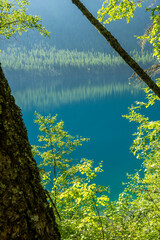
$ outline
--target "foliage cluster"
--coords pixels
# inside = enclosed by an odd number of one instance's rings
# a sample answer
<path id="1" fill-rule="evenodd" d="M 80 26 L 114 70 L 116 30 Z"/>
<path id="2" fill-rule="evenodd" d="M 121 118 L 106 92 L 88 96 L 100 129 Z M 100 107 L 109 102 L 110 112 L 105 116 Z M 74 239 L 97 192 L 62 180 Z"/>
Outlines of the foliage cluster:
<path id="1" fill-rule="evenodd" d="M 132 17 L 133 19 L 134 15 L 136 8 L 141 8 L 145 0 L 141 0 L 139 1 L 135 0 L 131 1 L 127 0 L 104 0 L 103 3 L 102 7 L 98 12 L 98 19 L 105 24 L 116 20 L 125 19 L 129 23 Z M 156 56 L 159 61 L 160 59 L 160 6 L 158 5 L 156 0 L 154 0 L 149 2 L 149 6 L 147 8 L 146 6 L 146 11 L 150 12 L 150 16 L 151 24 L 145 32 L 143 36 L 136 37 L 141 40 L 142 50 L 144 47 L 144 43 L 145 45 L 146 41 L 150 42 L 153 48 L 154 53 L 153 56 Z"/>
<path id="2" fill-rule="evenodd" d="M 129 179 L 127 186 L 122 194 L 120 194 L 118 201 L 111 205 L 109 207 L 106 212 L 107 216 L 111 219 L 112 224 L 108 224 L 109 230 L 109 239 L 116 239 L 117 237 L 120 239 L 142 239 L 147 240 L 160 238 L 160 166 L 159 162 L 160 156 L 160 121 L 149 121 L 149 118 L 145 116 L 139 112 L 143 107 L 146 108 L 154 103 L 157 97 L 146 88 L 145 91 L 147 93 L 147 97 L 148 101 L 146 103 L 142 102 L 136 102 L 136 105 L 129 108 L 129 114 L 125 116 L 129 121 L 138 123 L 139 125 L 135 134 L 136 137 L 131 148 L 131 150 L 136 157 L 142 160 L 142 170 L 141 170 L 133 175 L 128 175 Z"/>
<path id="3" fill-rule="evenodd" d="M 56 117 L 46 116 L 45 118 L 38 113 L 36 122 L 40 125 L 40 129 L 43 134 L 39 137 L 39 141 L 45 144 L 38 146 L 34 146 L 33 153 L 42 158 L 41 165 L 40 163 L 43 184 L 50 190 L 50 197 L 54 203 L 60 219 L 59 223 L 62 235 L 62 239 L 131 239 L 140 239 L 144 240 L 159 239 L 160 235 L 160 169 L 159 165 L 160 153 L 160 121 L 149 121 L 149 118 L 140 113 L 141 108 L 153 105 L 157 97 L 146 88 L 147 97 L 148 101 L 146 103 L 142 102 L 136 102 L 136 105 L 129 108 L 129 114 L 125 116 L 130 121 L 137 122 L 139 125 L 135 134 L 136 137 L 131 148 L 132 153 L 143 161 L 141 170 L 132 175 L 128 175 L 129 181 L 123 193 L 119 194 L 119 199 L 112 203 L 107 196 L 108 188 L 96 185 L 94 181 L 98 172 L 102 172 L 102 163 L 97 167 L 93 169 L 93 161 L 86 159 L 82 159 L 78 162 L 70 155 L 81 143 L 89 139 L 71 137 L 63 128 L 65 124 L 62 122 L 56 123 Z"/>
<path id="4" fill-rule="evenodd" d="M 62 239 L 94 239 L 94 236 L 101 240 L 103 233 L 103 226 L 99 211 L 105 206 L 109 199 L 104 193 L 108 191 L 107 187 L 97 186 L 93 181 L 98 173 L 102 171 L 102 162 L 97 167 L 93 167 L 93 161 L 84 158 L 79 161 L 72 159 L 71 153 L 85 141 L 89 140 L 81 137 L 77 138 L 73 137 L 64 130 L 64 125 L 63 121 L 56 123 L 57 118 L 56 116 L 52 117 L 50 116 L 44 117 L 37 113 L 37 118 L 35 122 L 39 123 L 42 135 L 38 137 L 38 142 L 44 142 L 43 145 L 33 147 L 33 154 L 42 158 L 40 165 L 43 185 L 51 189 L 50 196 L 53 202 L 59 217 L 59 225 L 61 232 Z M 48 165 L 49 169 L 47 170 Z"/>
<path id="5" fill-rule="evenodd" d="M 49 32 L 42 26 L 41 18 L 39 16 L 35 16 L 29 15 L 27 5 L 28 7 L 29 3 L 27 0 L 11 0 L 13 1 L 5 0 L 1 0 L 0 3 L 0 35 L 7 39 L 11 37 L 16 33 L 20 35 L 24 32 L 28 31 L 30 29 L 37 29 L 40 33 L 42 35 L 49 36 Z"/>

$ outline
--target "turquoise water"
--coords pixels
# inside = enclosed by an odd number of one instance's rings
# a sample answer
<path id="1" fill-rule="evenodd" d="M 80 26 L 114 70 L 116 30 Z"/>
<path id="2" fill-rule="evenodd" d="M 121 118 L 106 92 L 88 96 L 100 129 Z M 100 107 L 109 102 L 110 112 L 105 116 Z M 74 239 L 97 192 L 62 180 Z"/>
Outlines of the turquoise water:
<path id="1" fill-rule="evenodd" d="M 58 114 L 58 120 L 63 120 L 65 124 L 65 129 L 73 136 L 78 135 L 83 137 L 90 138 L 89 142 L 78 148 L 73 157 L 80 159 L 82 157 L 94 160 L 96 166 L 102 160 L 104 172 L 98 175 L 96 182 L 97 184 L 109 186 L 111 191 L 110 198 L 112 199 L 116 199 L 123 189 L 122 182 L 127 182 L 126 173 L 133 173 L 135 169 L 139 169 L 141 164 L 131 153 L 129 149 L 132 143 L 133 138 L 132 134 L 135 132 L 136 128 L 135 124 L 127 122 L 129 121 L 122 117 L 122 115 L 127 113 L 129 106 L 136 100 L 142 100 L 143 96 L 142 92 L 128 85 L 128 79 L 130 72 L 119 75 L 117 74 L 101 76 L 92 76 L 90 79 L 88 75 L 74 80 L 74 76 L 68 77 L 61 79 L 45 79 L 41 81 L 40 80 L 32 84 L 32 78 L 28 78 L 28 82 L 25 88 L 19 84 L 19 89 L 17 81 L 10 81 L 17 103 L 22 109 L 24 121 L 28 130 L 29 139 L 31 144 L 36 144 L 38 132 L 38 126 L 33 123 L 34 114 L 35 110 L 43 115 L 47 115 L 50 113 L 53 115 Z"/>
<path id="2" fill-rule="evenodd" d="M 66 72 L 71 75 L 67 76 L 63 74 L 54 78 L 49 77 L 50 72 L 45 76 L 41 76 L 45 72 L 37 72 L 44 62 L 44 55 L 39 63 L 40 57 L 32 59 L 31 63 L 37 66 L 35 75 L 30 73 L 32 68 L 27 71 L 26 64 L 30 57 L 25 57 L 25 61 L 21 60 L 16 51 L 14 57 L 10 52 L 6 62 L 2 61 L 2 66 L 11 67 L 6 74 L 14 94 L 17 103 L 22 109 L 24 121 L 28 130 L 29 139 L 31 144 L 36 144 L 38 132 L 38 127 L 33 123 L 34 113 L 36 111 L 44 115 L 52 114 L 53 115 L 58 114 L 58 119 L 64 121 L 66 129 L 71 135 L 79 135 L 90 139 L 90 142 L 86 143 L 74 153 L 74 157 L 79 158 L 84 157 L 90 159 L 94 159 L 96 165 L 103 160 L 104 172 L 98 175 L 96 182 L 102 185 L 110 185 L 111 191 L 110 197 L 115 200 L 123 189 L 122 182 L 127 182 L 126 173 L 132 173 L 141 166 L 141 162 L 139 161 L 131 154 L 129 149 L 133 140 L 132 134 L 137 130 L 135 124 L 129 122 L 121 116 L 127 113 L 127 110 L 135 100 L 143 101 L 144 96 L 139 89 L 134 89 L 128 85 L 128 78 L 132 73 L 125 65 L 117 67 L 115 71 L 109 68 L 106 71 L 104 66 L 102 75 L 100 67 L 92 68 L 84 66 L 84 69 L 76 67 L 74 72 L 68 67 Z M 55 46 L 59 49 L 63 48 L 67 50 L 90 51 L 99 51 L 102 53 L 112 53 L 112 49 L 93 27 L 87 21 L 71 2 L 63 1 L 46 1 L 38 1 L 33 1 L 30 11 L 36 14 L 41 15 L 45 26 L 51 32 L 52 41 L 50 38 L 48 42 L 51 46 Z M 135 18 L 129 26 L 124 22 L 114 22 L 107 26 L 111 31 L 120 41 L 126 49 L 131 50 L 140 49 L 132 35 L 140 35 L 144 32 L 148 21 L 145 14 L 138 12 Z M 27 50 L 30 46 L 39 44 L 40 40 L 34 32 L 33 35 L 26 35 L 22 36 L 22 40 L 17 43 L 18 47 L 25 45 Z M 86 4 L 95 14 L 101 5 L 98 0 L 94 2 L 86 0 Z M 154 118 L 160 117 L 158 107 L 148 114 Z M 51 64 L 46 71 L 51 71 L 53 76 L 56 72 Z M 14 50 L 12 42 L 11 43 L 11 50 Z M 65 51 L 62 53 L 62 58 L 64 58 Z M 13 72 L 13 67 L 18 69 Z M 65 64 L 62 64 L 62 71 Z M 54 54 L 51 58 L 55 58 Z M 136 22 L 136 25 L 132 24 Z M 4 45 L 8 43 L 4 42 Z"/>
<path id="3" fill-rule="evenodd" d="M 90 138 L 90 142 L 84 144 L 74 155 L 78 158 L 83 157 L 95 160 L 95 165 L 103 159 L 104 172 L 98 175 L 97 183 L 103 185 L 110 185 L 112 197 L 116 195 L 122 191 L 122 181 L 126 182 L 126 172 L 132 173 L 134 169 L 138 169 L 140 165 L 136 159 L 129 152 L 129 148 L 132 142 L 132 134 L 135 129 L 133 124 L 129 124 L 127 120 L 121 117 L 122 113 L 126 113 L 128 105 L 132 102 L 133 98 L 128 99 L 124 96 L 120 98 L 110 99 L 105 98 L 94 102 L 85 102 L 77 104 L 66 105 L 56 110 L 51 109 L 43 114 L 48 114 L 49 112 L 53 115 L 58 114 L 58 119 L 65 122 L 66 131 L 67 129 L 71 135 L 78 135 Z M 28 131 L 30 140 L 33 145 L 36 140 L 36 136 L 38 132 L 33 124 L 33 112 L 23 111 L 24 118 Z"/>

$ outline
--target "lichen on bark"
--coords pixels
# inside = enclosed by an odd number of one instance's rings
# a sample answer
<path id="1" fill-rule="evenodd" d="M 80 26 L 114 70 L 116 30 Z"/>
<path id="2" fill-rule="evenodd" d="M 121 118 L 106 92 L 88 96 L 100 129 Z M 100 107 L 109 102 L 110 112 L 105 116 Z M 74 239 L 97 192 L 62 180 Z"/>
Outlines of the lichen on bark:
<path id="1" fill-rule="evenodd" d="M 29 240 L 36 239 L 51 239 L 59 240 L 60 236 L 53 211 L 49 206 L 45 192 L 41 185 L 39 171 L 35 161 L 32 156 L 31 147 L 28 140 L 27 131 L 23 122 L 20 108 L 15 103 L 14 97 L 11 95 L 11 91 L 7 81 L 4 75 L 1 66 L 0 69 L 0 240 L 25 239 Z"/>

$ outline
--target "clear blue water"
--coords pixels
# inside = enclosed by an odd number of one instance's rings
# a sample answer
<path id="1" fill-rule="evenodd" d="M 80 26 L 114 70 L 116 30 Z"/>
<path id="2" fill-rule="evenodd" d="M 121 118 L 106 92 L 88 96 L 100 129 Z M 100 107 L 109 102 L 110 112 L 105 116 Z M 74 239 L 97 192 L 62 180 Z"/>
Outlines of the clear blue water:
<path id="1" fill-rule="evenodd" d="M 53 115 L 58 114 L 58 120 L 63 120 L 65 124 L 65 129 L 73 136 L 78 135 L 83 137 L 90 138 L 89 142 L 78 148 L 73 157 L 80 159 L 82 157 L 94 160 L 96 166 L 99 162 L 103 160 L 103 166 L 104 172 L 99 174 L 97 178 L 96 183 L 101 185 L 110 186 L 111 193 L 110 196 L 111 199 L 117 199 L 119 193 L 121 193 L 123 189 L 122 182 L 127 182 L 126 173 L 134 173 L 135 169 L 140 169 L 141 163 L 131 154 L 129 149 L 132 143 L 133 138 L 132 134 L 135 132 L 136 128 L 135 124 L 127 122 L 129 121 L 122 117 L 122 115 L 127 113 L 128 109 L 135 100 L 143 100 L 143 95 L 140 91 L 132 90 L 132 87 L 126 88 L 120 88 L 126 83 L 128 87 L 128 78 L 130 73 L 123 73 L 120 80 L 120 75 L 115 75 L 119 81 L 112 82 L 108 80 L 112 76 L 102 76 L 97 84 L 97 80 L 92 79 L 89 83 L 85 84 L 88 80 L 88 76 L 83 76 L 82 81 L 79 78 L 79 84 L 74 84 L 73 81 L 69 81 L 70 78 L 64 78 L 63 80 L 66 84 L 62 84 L 61 87 L 54 90 L 53 95 L 61 91 L 61 97 L 57 97 L 52 104 L 51 99 L 48 104 L 44 103 L 47 98 L 48 93 L 50 89 L 50 82 L 42 82 L 40 87 L 38 83 L 31 88 L 29 87 L 31 82 L 28 79 L 28 87 L 19 89 L 18 90 L 17 83 L 11 82 L 12 87 L 17 103 L 22 109 L 24 121 L 28 130 L 29 139 L 31 144 L 36 144 L 38 132 L 38 125 L 33 123 L 34 111 L 41 113 L 43 115 L 47 115 L 50 113 Z M 29 100 L 35 97 L 36 91 L 39 87 L 46 90 L 44 94 L 43 90 L 36 98 L 37 103 Z M 80 86 L 83 90 L 78 93 L 78 97 L 73 98 L 72 93 L 77 90 Z M 106 87 L 108 83 L 108 86 L 114 85 L 112 91 L 104 93 L 103 91 Z M 26 100 L 22 99 L 28 88 L 32 91 Z M 66 90 L 70 89 L 69 95 L 71 95 L 70 98 L 65 98 Z M 83 89 L 90 89 L 90 93 L 85 95 Z M 100 86 L 100 90 L 96 93 L 92 92 Z M 38 103 L 38 96 L 41 100 L 40 105 Z M 16 90 L 13 88 L 16 83 Z M 119 90 L 116 90 L 117 85 Z M 56 81 L 53 78 L 52 81 Z M 57 105 L 55 101 L 58 101 Z"/>

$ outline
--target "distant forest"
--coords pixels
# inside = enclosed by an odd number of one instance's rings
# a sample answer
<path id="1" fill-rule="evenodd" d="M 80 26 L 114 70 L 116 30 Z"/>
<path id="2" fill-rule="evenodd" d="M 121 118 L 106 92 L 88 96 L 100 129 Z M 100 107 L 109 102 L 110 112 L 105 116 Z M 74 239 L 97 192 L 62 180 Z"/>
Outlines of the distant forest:
<path id="1" fill-rule="evenodd" d="M 28 108 L 31 106 L 46 107 L 48 103 L 57 106 L 67 103 L 89 99 L 94 99 L 126 92 L 130 94 L 136 94 L 140 91 L 128 85 L 128 77 L 125 78 L 121 76 L 130 76 L 132 73 L 130 69 L 118 55 L 113 50 L 103 37 L 97 31 L 81 14 L 70 1 L 63 0 L 59 1 L 55 0 L 35 0 L 31 2 L 29 10 L 32 14 L 41 15 L 43 24 L 51 33 L 51 38 L 45 39 L 36 31 L 25 33 L 20 36 L 16 35 L 15 39 L 5 40 L 1 40 L 1 48 L 0 61 L 17 101 L 18 105 Z M 140 11 L 137 9 L 135 18 L 128 24 L 124 21 L 116 21 L 107 25 L 107 29 L 118 39 L 120 43 L 142 67 L 146 68 L 152 65 L 155 61 L 153 57 L 148 44 L 145 47 L 145 52 L 142 54 L 140 45 L 133 36 L 143 34 L 145 30 L 150 22 L 148 13 L 144 9 Z M 94 15 L 97 16 L 97 12 L 103 3 L 99 0 L 84 0 L 83 2 Z"/>
<path id="2" fill-rule="evenodd" d="M 123 64 L 123 71 L 125 68 L 125 62 L 116 54 L 110 54 L 99 52 L 93 51 L 95 50 L 84 52 L 84 51 L 56 49 L 56 47 L 52 47 L 48 45 L 39 44 L 41 45 L 35 45 L 32 49 L 28 49 L 25 47 L 8 46 L 7 49 L 2 51 L 0 60 L 4 69 L 8 72 L 16 72 L 16 74 L 20 73 L 25 73 L 29 72 L 39 76 L 60 76 L 68 74 L 76 75 L 86 73 L 92 74 L 96 74 L 103 73 L 110 71 L 114 71 L 117 69 L 120 71 Z M 142 53 L 135 50 L 130 52 L 131 56 L 140 64 L 144 66 L 150 65 L 154 63 L 155 61 L 150 52 L 146 51 L 142 54 Z"/>
<path id="3" fill-rule="evenodd" d="M 85 52 L 93 50 L 97 52 L 107 53 L 113 54 L 114 51 L 102 36 L 98 32 L 88 21 L 85 17 L 82 17 L 81 12 L 76 9 L 72 2 L 64 0 L 59 1 L 55 0 L 35 0 L 30 2 L 29 10 L 31 14 L 40 15 L 42 18 L 42 22 L 46 29 L 51 32 L 50 38 L 46 39 L 42 36 L 36 31 L 30 31 L 27 33 L 23 33 L 22 36 L 15 35 L 15 38 L 8 40 L 3 41 L 1 38 L 1 49 L 6 50 L 9 44 L 11 45 L 16 44 L 17 47 L 21 46 L 25 46 L 27 50 L 33 48 L 33 45 L 38 45 L 42 42 L 48 43 L 50 47 L 54 46 L 58 49 L 72 50 L 77 49 L 78 52 L 81 51 Z M 131 51 L 136 50 L 140 51 L 140 44 L 134 36 L 137 35 L 143 35 L 146 30 L 150 24 L 149 13 L 145 11 L 145 4 L 147 7 L 147 3 L 144 3 L 144 7 L 141 9 L 136 9 L 135 17 L 131 21 L 128 25 L 125 20 L 111 22 L 111 23 L 106 25 L 107 28 L 127 51 Z M 89 10 L 93 13 L 96 18 L 97 12 L 102 6 L 102 1 L 98 0 L 83 0 L 84 3 Z M 146 44 L 145 48 L 150 50 L 150 45 Z"/>
<path id="4" fill-rule="evenodd" d="M 25 47 L 9 46 L 6 50 L 1 52 L 1 59 L 2 65 L 10 79 L 12 79 L 10 83 L 15 96 L 16 96 L 16 102 L 25 109 L 35 106 L 39 108 L 45 108 L 48 106 L 53 105 L 58 107 L 59 105 L 73 102 L 77 102 L 88 99 L 102 98 L 107 95 L 108 96 L 116 94 L 121 94 L 125 92 L 131 94 L 136 94 L 140 92 L 138 88 L 133 88 L 128 85 L 128 80 L 120 77 L 115 79 L 115 74 L 123 74 L 122 75 L 128 71 L 128 67 L 122 59 L 116 54 L 108 54 L 92 50 L 93 51 L 85 51 L 57 49 L 56 47 L 52 47 L 48 45 L 40 44 L 41 45 L 35 45 L 32 49 L 28 49 Z M 152 52 L 146 51 L 143 54 L 135 50 L 130 52 L 133 58 L 142 65 L 147 67 L 156 62 L 151 53 Z"/>

